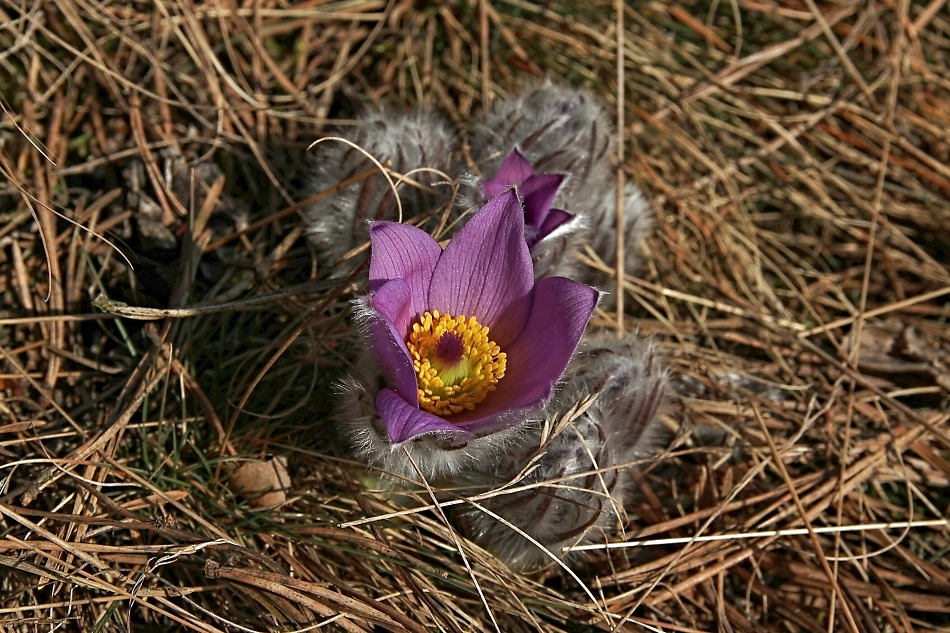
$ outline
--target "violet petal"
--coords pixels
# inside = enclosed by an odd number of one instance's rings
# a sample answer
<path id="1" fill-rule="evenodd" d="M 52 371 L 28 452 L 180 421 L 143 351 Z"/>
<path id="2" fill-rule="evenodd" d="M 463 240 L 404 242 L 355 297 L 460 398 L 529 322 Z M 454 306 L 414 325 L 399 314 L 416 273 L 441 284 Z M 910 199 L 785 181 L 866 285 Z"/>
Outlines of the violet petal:
<path id="1" fill-rule="evenodd" d="M 482 183 L 485 196 L 488 198 L 493 198 L 511 187 L 511 184 L 504 184 L 490 180 L 486 180 Z"/>
<path id="2" fill-rule="evenodd" d="M 427 309 L 428 297 L 428 290 L 433 271 L 442 253 L 442 249 L 430 235 L 413 226 L 391 222 L 373 222 L 370 226 L 371 252 L 369 275 L 369 289 L 374 291 L 387 281 L 394 279 L 402 279 L 407 283 L 410 293 L 409 315 L 411 319 L 416 319 Z M 402 329 L 409 324 L 398 323 L 403 339 L 408 335 L 408 330 Z"/>
<path id="3" fill-rule="evenodd" d="M 475 316 L 481 324 L 490 328 L 490 338 L 504 349 L 519 335 L 527 319 L 531 301 L 530 293 L 534 283 L 533 267 L 524 235 L 524 216 L 517 194 L 510 190 L 489 201 L 451 240 L 436 265 L 429 290 L 429 302 L 427 308 L 457 316 Z"/>
<path id="4" fill-rule="evenodd" d="M 389 381 L 406 401 L 418 405 L 417 377 L 402 333 L 406 328 L 406 324 L 410 319 L 410 289 L 407 283 L 399 279 L 394 279 L 384 284 L 371 296 L 370 303 L 373 309 L 368 317 L 373 350 Z"/>
<path id="5" fill-rule="evenodd" d="M 514 150 L 506 158 L 492 179 L 484 182 L 486 196 L 494 197 L 513 185 L 520 185 L 535 174 L 531 164 L 518 150 Z"/>
<path id="6" fill-rule="evenodd" d="M 521 335 L 511 345 L 502 348 L 507 358 L 506 372 L 494 391 L 472 411 L 466 411 L 453 415 L 451 419 L 455 424 L 476 434 L 483 431 L 483 427 L 496 425 L 496 418 L 507 411 L 535 405 L 547 398 L 553 386 L 561 377 L 575 350 L 598 300 L 599 294 L 595 289 L 562 277 L 553 277 L 540 280 L 535 287 L 534 301 L 528 321 Z"/>
<path id="7" fill-rule="evenodd" d="M 544 174 L 535 176 L 527 180 L 519 189 L 520 194 L 524 197 L 525 213 L 525 220 L 527 225 L 538 227 L 542 225 L 557 195 L 565 176 L 558 174 Z"/>
<path id="8" fill-rule="evenodd" d="M 540 239 L 550 234 L 556 229 L 575 217 L 571 214 L 559 209 L 551 209 L 538 229 Z"/>
<path id="9" fill-rule="evenodd" d="M 535 287 L 534 300 L 529 318 L 521 335 L 508 347 L 503 349 L 507 356 L 506 376 L 499 381 L 495 391 L 479 405 L 478 412 L 488 415 L 505 408 L 516 408 L 534 405 L 548 396 L 553 386 L 562 375 L 576 348 L 598 301 L 599 293 L 594 289 L 564 277 L 552 277 L 540 280 Z"/>
<path id="10" fill-rule="evenodd" d="M 419 409 L 409 403 L 393 390 L 389 389 L 382 389 L 376 397 L 376 405 L 377 411 L 385 426 L 392 444 L 399 444 L 421 434 L 437 432 L 466 433 L 444 419 Z"/>

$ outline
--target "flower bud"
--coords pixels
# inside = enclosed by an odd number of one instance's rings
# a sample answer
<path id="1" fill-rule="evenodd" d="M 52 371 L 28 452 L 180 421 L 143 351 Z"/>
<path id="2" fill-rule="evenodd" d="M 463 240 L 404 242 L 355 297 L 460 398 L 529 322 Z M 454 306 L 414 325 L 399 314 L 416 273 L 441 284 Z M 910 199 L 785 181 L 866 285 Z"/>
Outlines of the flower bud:
<path id="1" fill-rule="evenodd" d="M 481 178 L 470 176 L 463 180 L 461 204 L 480 201 L 486 187 L 497 181 L 514 155 L 523 157 L 533 178 L 563 176 L 563 181 L 550 205 L 573 217 L 570 222 L 539 241 L 532 249 L 537 278 L 556 275 L 568 275 L 594 285 L 606 285 L 607 276 L 591 271 L 580 271 L 575 258 L 586 240 L 607 266 L 616 267 L 617 202 L 615 173 L 612 161 L 618 134 L 605 109 L 587 92 L 547 81 L 526 89 L 518 95 L 499 101 L 476 122 L 471 144 L 473 160 L 481 171 Z M 652 214 L 648 204 L 635 183 L 626 183 L 624 195 L 624 270 L 633 272 L 640 264 L 642 240 L 650 227 Z"/>
<path id="2" fill-rule="evenodd" d="M 659 364 L 655 348 L 631 335 L 619 340 L 608 335 L 597 335 L 584 342 L 574 363 L 565 375 L 563 388 L 545 410 L 552 433 L 547 440 L 539 433 L 538 441 L 493 474 L 496 485 L 512 481 L 523 468 L 528 473 L 511 486 L 502 486 L 497 495 L 461 510 L 458 519 L 465 533 L 515 570 L 528 571 L 565 557 L 564 548 L 586 542 L 624 522 L 623 508 L 633 470 L 640 459 L 648 456 L 656 440 L 656 417 L 665 393 L 666 375 Z M 499 516 L 512 526 L 506 525 L 491 514 Z M 528 536 L 547 550 L 543 552 Z"/>
<path id="3" fill-rule="evenodd" d="M 393 187 L 365 153 L 346 143 L 330 138 L 315 145 L 314 169 L 306 191 L 310 196 L 333 188 L 350 179 L 364 177 L 342 189 L 307 205 L 305 210 L 309 241 L 316 248 L 319 265 L 331 268 L 333 276 L 342 276 L 356 266 L 341 262 L 347 253 L 368 241 L 368 221 L 399 220 L 399 209 Z M 454 194 L 450 180 L 456 136 L 447 123 L 430 110 L 421 109 L 408 114 L 392 111 L 370 111 L 364 114 L 353 128 L 340 131 L 338 135 L 363 150 L 389 169 L 402 205 L 402 221 L 424 214 L 436 214 L 451 202 Z M 409 179 L 399 183 L 399 176 L 407 174 Z"/>

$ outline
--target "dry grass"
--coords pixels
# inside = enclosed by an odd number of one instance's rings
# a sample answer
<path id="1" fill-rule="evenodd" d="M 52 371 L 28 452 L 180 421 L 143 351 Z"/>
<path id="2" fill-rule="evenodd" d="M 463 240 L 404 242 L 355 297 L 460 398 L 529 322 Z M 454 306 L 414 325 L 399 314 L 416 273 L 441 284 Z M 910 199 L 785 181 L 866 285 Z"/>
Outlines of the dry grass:
<path id="1" fill-rule="evenodd" d="M 930 631 L 950 628 L 950 446 L 947 408 L 950 371 L 950 15 L 945 0 L 816 4 L 811 0 L 636 3 L 623 15 L 625 62 L 618 73 L 614 3 L 458 2 L 124 2 L 0 0 L 0 414 L 0 631 L 331 630 L 356 631 Z M 372 488 L 372 477 L 340 458 L 327 438 L 330 385 L 352 356 L 346 305 L 362 281 L 325 282 L 302 238 L 297 189 L 305 146 L 366 103 L 435 104 L 461 126 L 488 101 L 544 74 L 592 87 L 614 112 L 623 93 L 627 176 L 640 182 L 660 216 L 643 275 L 627 276 L 626 325 L 661 340 L 677 386 L 662 420 L 671 432 L 669 445 L 643 472 L 625 536 L 638 546 L 591 550 L 570 575 L 557 567 L 532 577 L 515 575 L 459 537 L 429 508 L 367 522 L 405 507 Z M 225 485 L 238 460 L 275 455 L 288 458 L 293 490 L 280 508 L 260 513 Z M 168 309 L 152 321 L 118 318 L 91 305 L 99 293 L 137 307 Z"/>

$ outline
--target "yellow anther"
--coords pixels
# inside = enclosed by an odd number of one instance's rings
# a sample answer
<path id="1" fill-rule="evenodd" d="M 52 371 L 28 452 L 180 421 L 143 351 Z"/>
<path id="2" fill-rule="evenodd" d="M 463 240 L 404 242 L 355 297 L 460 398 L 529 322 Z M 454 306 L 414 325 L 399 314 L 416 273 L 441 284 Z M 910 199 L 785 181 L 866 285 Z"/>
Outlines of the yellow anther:
<path id="1" fill-rule="evenodd" d="M 481 325 L 475 317 L 443 315 L 434 310 L 425 313 L 413 324 L 407 345 L 416 372 L 420 407 L 424 410 L 443 417 L 473 409 L 493 391 L 505 372 L 507 355 L 488 337 L 489 328 Z"/>

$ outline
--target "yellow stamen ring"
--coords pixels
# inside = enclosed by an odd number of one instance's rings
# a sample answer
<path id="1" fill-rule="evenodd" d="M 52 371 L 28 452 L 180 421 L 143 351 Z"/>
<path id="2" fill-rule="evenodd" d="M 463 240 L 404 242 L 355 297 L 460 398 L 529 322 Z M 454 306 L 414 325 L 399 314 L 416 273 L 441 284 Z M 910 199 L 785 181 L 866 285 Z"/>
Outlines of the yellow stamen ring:
<path id="1" fill-rule="evenodd" d="M 416 372 L 420 408 L 435 415 L 446 416 L 473 409 L 495 389 L 498 382 L 504 375 L 506 367 L 506 355 L 488 336 L 489 328 L 482 325 L 473 317 L 442 315 L 436 310 L 424 313 L 412 326 L 407 345 Z"/>

